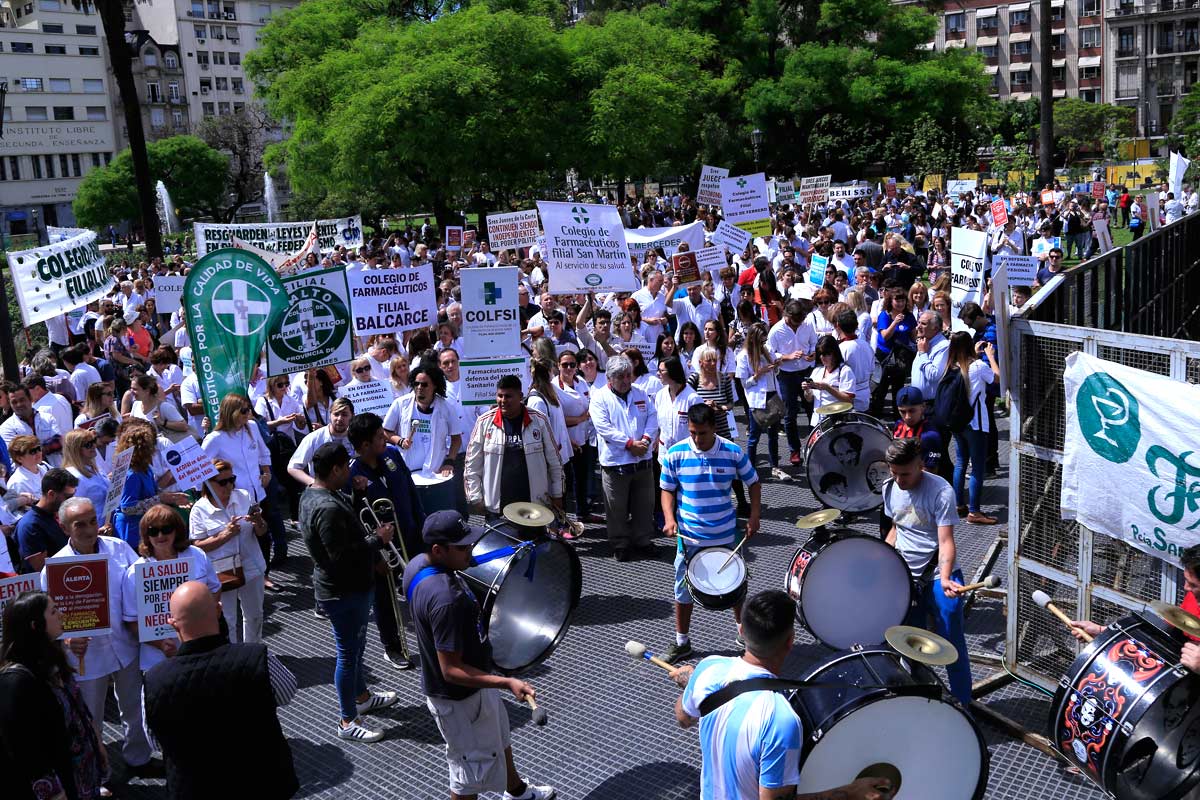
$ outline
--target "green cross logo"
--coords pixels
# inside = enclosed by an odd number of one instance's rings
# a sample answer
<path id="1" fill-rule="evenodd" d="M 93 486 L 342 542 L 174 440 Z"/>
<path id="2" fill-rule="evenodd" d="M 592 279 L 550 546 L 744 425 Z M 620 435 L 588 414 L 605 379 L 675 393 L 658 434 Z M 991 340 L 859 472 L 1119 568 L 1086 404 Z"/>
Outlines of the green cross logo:
<path id="1" fill-rule="evenodd" d="M 743 178 L 739 178 L 737 181 L 737 186 L 744 189 L 748 182 Z"/>
<path id="2" fill-rule="evenodd" d="M 573 206 L 570 212 L 574 215 L 573 220 L 579 224 L 586 224 L 589 222 L 588 211 L 585 207 L 579 206 Z"/>
<path id="3" fill-rule="evenodd" d="M 483 294 L 484 304 L 489 306 L 496 304 L 498 299 L 502 297 L 502 289 L 496 286 L 495 282 L 485 282 L 483 285 Z"/>
<path id="4" fill-rule="evenodd" d="M 1080 428 L 1087 443 L 1096 454 L 1114 463 L 1125 463 L 1135 454 L 1140 440 L 1139 403 L 1129 390 L 1107 373 L 1097 372 L 1089 376 L 1079 389 L 1076 400 L 1076 407 Z"/>
<path id="5" fill-rule="evenodd" d="M 290 305 L 278 329 L 269 340 L 269 346 L 280 359 L 296 364 L 314 364 L 325 358 L 344 342 L 349 331 L 350 314 L 340 297 L 319 285 L 298 287 L 290 293 Z"/>
<path id="6" fill-rule="evenodd" d="M 265 325 L 272 308 L 270 298 L 258 287 L 243 280 L 229 279 L 218 286 L 214 293 L 212 306 L 217 322 L 225 331 L 236 336 L 247 336 L 257 333 Z"/>

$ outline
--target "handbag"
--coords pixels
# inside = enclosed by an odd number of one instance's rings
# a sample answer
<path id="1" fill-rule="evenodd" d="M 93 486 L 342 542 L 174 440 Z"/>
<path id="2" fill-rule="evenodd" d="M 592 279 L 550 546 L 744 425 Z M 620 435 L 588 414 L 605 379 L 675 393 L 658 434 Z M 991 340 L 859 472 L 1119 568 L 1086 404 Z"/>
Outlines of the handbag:
<path id="1" fill-rule="evenodd" d="M 786 407 L 782 397 L 777 393 L 771 393 L 768 397 L 764 409 L 752 409 L 753 416 L 760 429 L 766 430 L 778 424 L 782 419 L 785 413 Z"/>
<path id="2" fill-rule="evenodd" d="M 213 560 L 212 565 L 220 583 L 221 591 L 224 592 L 238 589 L 245 585 L 245 579 L 244 570 L 241 563 L 240 553 L 236 553 Z"/>
<path id="3" fill-rule="evenodd" d="M 271 457 L 272 467 L 275 474 L 285 474 L 289 463 L 298 446 L 293 436 L 278 430 L 271 431 L 268 426 L 268 434 L 266 442 Z M 271 404 L 268 399 L 265 404 L 269 420 L 274 421 L 275 417 L 271 409 Z"/>

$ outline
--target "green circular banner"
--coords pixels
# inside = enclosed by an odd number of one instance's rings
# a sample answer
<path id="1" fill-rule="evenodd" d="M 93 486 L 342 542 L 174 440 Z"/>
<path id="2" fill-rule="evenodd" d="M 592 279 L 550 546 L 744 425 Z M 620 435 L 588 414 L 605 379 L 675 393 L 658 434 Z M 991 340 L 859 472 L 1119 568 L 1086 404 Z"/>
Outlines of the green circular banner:
<path id="1" fill-rule="evenodd" d="M 1136 452 L 1141 436 L 1138 402 L 1132 393 L 1122 384 L 1107 373 L 1097 372 L 1087 377 L 1077 393 L 1076 406 L 1079 426 L 1086 442 L 1095 453 L 1113 463 L 1126 463 Z"/>

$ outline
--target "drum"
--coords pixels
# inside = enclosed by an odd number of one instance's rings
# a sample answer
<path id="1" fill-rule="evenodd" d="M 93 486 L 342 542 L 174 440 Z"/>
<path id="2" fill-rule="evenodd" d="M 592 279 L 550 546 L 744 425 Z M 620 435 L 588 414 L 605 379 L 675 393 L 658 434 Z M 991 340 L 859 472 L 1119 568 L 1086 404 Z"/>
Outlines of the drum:
<path id="1" fill-rule="evenodd" d="M 1136 614 L 1119 619 L 1094 639 L 1075 659 L 1054 698 L 1049 734 L 1056 748 L 1107 792 L 1121 800 L 1171 800 L 1185 796 L 1200 780 L 1200 678 L 1178 664 L 1185 636 L 1153 619 Z"/>
<path id="2" fill-rule="evenodd" d="M 887 628 L 904 623 L 914 599 L 914 586 L 908 566 L 896 550 L 878 538 L 856 534 L 814 536 L 796 551 L 785 576 L 784 589 L 797 603 L 797 616 L 802 625 L 818 640 L 832 648 L 843 649 L 856 645 L 870 646 L 882 643 Z"/>
<path id="3" fill-rule="evenodd" d="M 740 554 L 735 554 L 722 572 L 721 567 L 733 552 L 731 548 L 721 547 L 708 547 L 696 551 L 688 561 L 685 576 L 685 581 L 694 600 L 703 607 L 712 610 L 724 610 L 732 608 L 744 599 L 748 584 L 748 574 L 745 563 Z"/>
<path id="4" fill-rule="evenodd" d="M 823 791 L 849 783 L 860 777 L 888 777 L 892 782 L 896 800 L 978 800 L 985 793 L 989 768 L 989 756 L 981 731 L 943 687 L 929 667 L 911 661 L 884 647 L 840 652 L 805 676 L 805 680 L 840 685 L 797 689 L 789 693 L 789 701 L 803 722 L 806 739 L 802 745 L 799 793 Z"/>
<path id="5" fill-rule="evenodd" d="M 423 511 L 428 515 L 436 511 L 456 509 L 455 485 L 452 476 L 443 476 L 438 472 L 424 471 L 413 472 L 411 476 L 421 502 Z"/>
<path id="6" fill-rule="evenodd" d="M 529 669 L 547 659 L 568 631 L 571 615 L 580 600 L 582 585 L 580 561 L 573 548 L 558 539 L 544 538 L 535 543 L 523 544 L 516 527 L 506 522 L 491 524 L 473 549 L 476 565 L 460 573 L 480 603 L 483 632 L 491 645 L 495 667 L 502 673 L 513 674 Z"/>
<path id="7" fill-rule="evenodd" d="M 892 437 L 884 423 L 866 414 L 852 411 L 828 416 L 810 434 L 805 442 L 804 462 L 810 490 L 823 505 L 851 512 L 862 512 L 877 508 L 882 502 L 882 485 L 891 475 L 884 458 Z"/>

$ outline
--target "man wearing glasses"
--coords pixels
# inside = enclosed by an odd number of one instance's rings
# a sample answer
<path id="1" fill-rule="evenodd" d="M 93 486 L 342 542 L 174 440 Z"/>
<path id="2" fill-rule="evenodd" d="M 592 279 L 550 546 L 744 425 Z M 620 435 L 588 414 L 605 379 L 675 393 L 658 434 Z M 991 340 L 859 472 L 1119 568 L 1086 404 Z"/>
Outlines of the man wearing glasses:
<path id="1" fill-rule="evenodd" d="M 1063 268 L 1063 251 L 1057 247 L 1053 247 L 1048 252 L 1045 266 L 1041 267 L 1038 271 L 1036 280 L 1036 284 L 1039 288 L 1049 282 L 1052 277 L 1062 272 Z"/>
<path id="2" fill-rule="evenodd" d="M 9 391 L 9 402 L 13 413 L 0 426 L 0 438 L 7 447 L 17 435 L 34 435 L 43 446 L 43 457 L 50 466 L 59 466 L 61 462 L 61 437 L 62 433 L 54 419 L 49 413 L 40 411 L 34 407 L 28 388 L 22 385 L 16 385 Z"/>

